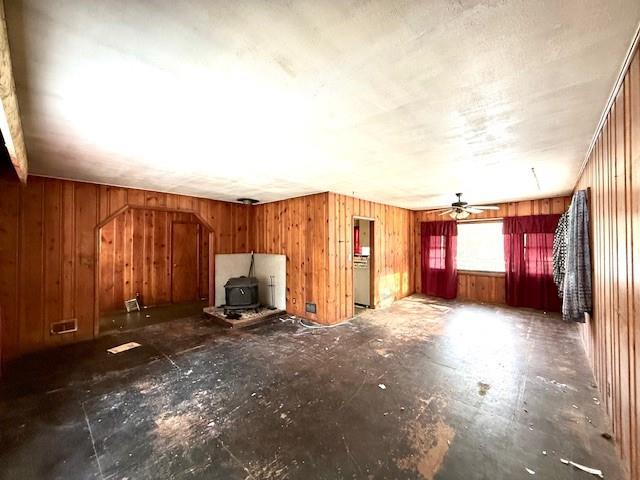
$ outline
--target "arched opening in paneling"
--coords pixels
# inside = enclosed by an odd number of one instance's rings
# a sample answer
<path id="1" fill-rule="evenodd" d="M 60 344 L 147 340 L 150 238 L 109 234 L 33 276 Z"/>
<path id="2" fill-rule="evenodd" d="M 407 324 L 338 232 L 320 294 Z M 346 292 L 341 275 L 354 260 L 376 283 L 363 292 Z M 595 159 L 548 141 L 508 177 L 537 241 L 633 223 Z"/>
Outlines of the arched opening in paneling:
<path id="1" fill-rule="evenodd" d="M 215 236 L 212 227 L 195 211 L 170 209 L 159 207 L 140 207 L 126 205 L 96 226 L 96 298 L 94 328 L 95 337 L 101 332 L 100 320 L 103 315 L 124 311 L 124 302 L 139 295 L 145 306 L 173 305 L 206 301 L 208 305 L 213 305 L 215 296 L 213 279 L 215 252 Z"/>

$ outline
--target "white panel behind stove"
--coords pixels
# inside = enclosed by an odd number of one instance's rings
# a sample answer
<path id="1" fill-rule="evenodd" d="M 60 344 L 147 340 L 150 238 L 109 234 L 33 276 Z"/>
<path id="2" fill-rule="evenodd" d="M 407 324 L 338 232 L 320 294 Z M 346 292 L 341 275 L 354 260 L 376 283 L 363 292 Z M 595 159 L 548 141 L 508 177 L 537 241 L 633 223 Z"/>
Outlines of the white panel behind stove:
<path id="1" fill-rule="evenodd" d="M 258 279 L 260 303 L 266 306 L 272 304 L 270 287 L 271 279 L 273 275 L 274 305 L 277 309 L 286 310 L 286 255 L 255 253 L 254 276 Z M 251 258 L 251 254 L 216 254 L 215 259 L 215 305 L 219 306 L 225 304 L 225 296 L 224 285 L 230 277 L 248 276 Z"/>

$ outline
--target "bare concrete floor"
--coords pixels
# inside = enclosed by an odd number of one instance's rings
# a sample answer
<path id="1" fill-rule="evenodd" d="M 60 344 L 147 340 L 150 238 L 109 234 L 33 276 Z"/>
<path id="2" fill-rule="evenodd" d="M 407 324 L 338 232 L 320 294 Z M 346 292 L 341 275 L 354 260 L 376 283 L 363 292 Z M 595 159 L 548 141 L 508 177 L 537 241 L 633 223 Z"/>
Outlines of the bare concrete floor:
<path id="1" fill-rule="evenodd" d="M 364 312 L 350 323 L 329 329 L 308 329 L 295 322 L 277 320 L 249 331 L 229 331 L 195 316 L 101 337 L 97 340 L 25 358 L 12 366 L 0 389 L 0 478 L 130 479 L 147 478 L 266 479 L 520 479 L 586 479 L 594 477 L 561 463 L 560 457 L 602 469 L 608 479 L 624 479 L 611 442 L 601 437 L 607 424 L 601 407 L 592 398 L 598 396 L 576 329 L 553 316 L 528 310 L 438 301 L 414 295 L 386 309 Z M 143 346 L 115 356 L 107 353 L 106 348 L 134 340 Z"/>

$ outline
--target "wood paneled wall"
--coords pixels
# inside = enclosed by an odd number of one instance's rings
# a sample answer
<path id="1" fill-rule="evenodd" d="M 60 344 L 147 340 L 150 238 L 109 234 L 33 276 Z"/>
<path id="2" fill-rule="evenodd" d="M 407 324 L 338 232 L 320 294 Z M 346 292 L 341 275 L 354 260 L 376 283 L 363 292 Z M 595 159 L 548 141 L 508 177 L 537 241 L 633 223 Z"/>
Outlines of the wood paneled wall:
<path id="1" fill-rule="evenodd" d="M 259 253 L 286 254 L 286 304 L 287 312 L 321 322 L 326 322 L 327 258 L 327 228 L 328 194 L 323 193 L 252 206 L 252 249 Z M 305 303 L 316 303 L 316 314 L 305 312 Z"/>
<path id="2" fill-rule="evenodd" d="M 505 275 L 502 273 L 482 272 L 458 271 L 458 299 L 479 302 L 497 304 L 506 304 L 505 295 Z"/>
<path id="3" fill-rule="evenodd" d="M 412 256 L 414 239 L 414 213 L 408 210 L 338 194 L 328 193 L 328 261 L 326 322 L 333 323 L 354 316 L 352 252 L 353 216 L 373 219 L 373 267 L 375 274 L 374 287 L 374 302 L 376 307 L 386 306 L 396 300 L 411 294 L 415 291 Z"/>
<path id="4" fill-rule="evenodd" d="M 0 303 L 3 314 L 2 334 L 4 359 L 13 358 L 21 354 L 56 344 L 73 342 L 93 337 L 95 299 L 96 225 L 126 205 L 145 207 L 163 207 L 176 210 L 195 211 L 213 227 L 216 253 L 247 252 L 249 247 L 250 207 L 241 205 L 170 194 L 35 177 L 30 177 L 26 186 L 10 181 L 0 180 L 0 263 L 2 270 L 0 277 Z M 70 334 L 50 335 L 50 322 L 75 318 L 78 322 L 78 331 Z"/>
<path id="5" fill-rule="evenodd" d="M 143 303 L 148 306 L 172 303 L 172 280 L 171 257 L 173 248 L 171 230 L 173 222 L 200 224 L 199 245 L 198 286 L 199 298 L 208 298 L 209 263 L 208 232 L 195 215 L 188 213 L 141 209 L 130 209 L 118 215 L 100 229 L 99 267 L 100 283 L 100 312 L 108 312 L 122 310 L 124 301 L 133 297 L 140 291 Z M 174 248 L 186 247 L 178 245 Z"/>
<path id="6" fill-rule="evenodd" d="M 413 251 L 413 216 L 411 211 L 332 193 L 322 193 L 281 201 L 258 205 L 253 210 L 254 219 L 253 248 L 258 252 L 285 254 L 287 258 L 287 311 L 323 323 L 334 323 L 353 316 L 352 228 L 354 216 L 374 218 L 374 262 L 375 276 L 374 293 L 376 306 L 383 306 L 414 292 L 411 252 Z M 305 313 L 306 302 L 316 304 L 317 314 Z"/>
<path id="7" fill-rule="evenodd" d="M 592 228 L 593 292 L 594 306 L 592 319 L 581 328 L 586 350 L 611 421 L 615 440 L 631 478 L 640 478 L 640 383 L 637 372 L 640 367 L 640 273 L 640 56 L 637 50 L 599 135 L 577 187 L 590 190 L 590 213 Z"/>
<path id="8" fill-rule="evenodd" d="M 505 304 L 504 275 L 481 272 L 459 272 L 458 281 L 458 298 L 473 301 L 501 304 Z M 510 216 L 521 216 L 545 214 L 561 214 L 567 210 L 571 202 L 571 195 L 552 198 L 516 202 L 498 203 L 499 210 L 488 210 L 480 214 L 473 215 L 472 220 L 484 219 L 488 220 Z M 436 211 L 416 211 L 415 215 L 414 248 L 414 267 L 416 291 L 421 292 L 421 259 L 420 222 L 442 220 L 443 217 L 439 216 Z"/>

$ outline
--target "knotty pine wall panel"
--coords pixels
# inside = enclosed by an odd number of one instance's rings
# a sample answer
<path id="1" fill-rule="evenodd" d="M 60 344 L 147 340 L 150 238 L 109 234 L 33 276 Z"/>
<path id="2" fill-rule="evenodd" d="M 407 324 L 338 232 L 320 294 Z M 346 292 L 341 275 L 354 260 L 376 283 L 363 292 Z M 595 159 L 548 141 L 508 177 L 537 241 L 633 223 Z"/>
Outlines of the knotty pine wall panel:
<path id="1" fill-rule="evenodd" d="M 580 327 L 585 346 L 610 420 L 616 444 L 631 478 L 640 478 L 640 433 L 638 427 L 640 420 L 640 385 L 637 372 L 640 362 L 640 321 L 637 317 L 640 311 L 640 57 L 637 50 L 609 112 L 577 185 L 577 189 L 589 189 L 592 237 L 593 283 L 593 314 L 589 322 Z"/>
<path id="2" fill-rule="evenodd" d="M 4 360 L 45 347 L 92 338 L 94 334 L 96 243 L 96 226 L 124 206 L 155 207 L 196 212 L 214 229 L 215 253 L 239 253 L 249 251 L 250 207 L 242 205 L 170 194 L 31 176 L 26 186 L 7 180 L 0 180 L 0 263 L 2 270 L 0 277 L 0 304 L 3 313 L 2 352 Z M 125 241 L 124 217 L 115 221 L 114 241 L 124 244 L 125 248 L 113 249 L 114 270 L 137 288 L 150 288 L 123 266 L 131 256 L 133 243 Z M 60 335 L 50 335 L 50 322 L 74 318 L 78 320 L 78 332 Z M 141 254 L 134 265 L 141 271 L 152 268 Z M 137 233 L 136 240 L 143 249 L 154 240 Z M 132 215 L 141 216 L 138 220 L 144 223 L 144 210 L 132 210 Z M 126 294 L 121 284 L 113 287 L 119 296 Z M 152 283 L 151 288 L 160 291 L 165 287 Z M 161 223 L 148 228 L 164 229 Z"/>
<path id="3" fill-rule="evenodd" d="M 287 255 L 287 311 L 322 323 L 335 323 L 353 316 L 352 228 L 354 216 L 374 218 L 374 260 L 375 278 L 374 287 L 375 303 L 379 308 L 414 292 L 411 252 L 413 248 L 413 217 L 411 211 L 332 193 L 322 193 L 281 201 L 258 205 L 253 210 L 253 247 L 257 252 L 283 254 Z M 317 312 L 313 314 L 304 311 L 307 302 L 316 304 Z"/>
<path id="4" fill-rule="evenodd" d="M 322 193 L 252 206 L 252 249 L 259 253 L 282 254 L 286 256 L 286 306 L 287 312 L 320 322 L 326 322 L 327 262 L 327 235 L 328 193 Z M 316 303 L 316 314 L 305 312 L 305 303 Z"/>
<path id="5" fill-rule="evenodd" d="M 506 304 L 505 295 L 505 274 L 484 272 L 474 272 L 458 271 L 458 291 L 457 298 L 463 300 L 496 304 Z"/>
<path id="6" fill-rule="evenodd" d="M 167 304 L 171 303 L 171 257 L 173 249 L 171 230 L 173 223 L 192 223 L 200 225 L 199 242 L 198 280 L 199 298 L 208 298 L 208 232 L 195 215 L 187 213 L 146 209 L 130 209 L 122 213 L 101 228 L 99 253 L 100 257 L 100 312 L 109 312 L 123 310 L 123 301 L 134 297 L 139 291 L 146 306 Z"/>
<path id="7" fill-rule="evenodd" d="M 458 298 L 473 301 L 501 304 L 505 304 L 504 275 L 488 274 L 484 272 L 459 272 L 458 281 Z M 508 216 L 520 216 L 546 214 L 561 214 L 568 210 L 571 200 L 571 195 L 551 198 L 497 204 L 499 210 L 488 210 L 472 216 L 472 220 L 483 219 L 488 220 L 502 218 Z M 414 225 L 414 270 L 416 291 L 421 292 L 421 236 L 420 223 L 428 221 L 436 221 L 449 218 L 438 215 L 437 211 L 414 211 L 415 220 Z"/>
<path id="8" fill-rule="evenodd" d="M 376 307 L 386 306 L 396 300 L 411 294 L 415 291 L 412 254 L 414 239 L 414 214 L 409 210 L 333 193 L 328 193 L 328 243 L 327 308 L 326 323 L 333 323 L 352 317 L 354 313 L 352 256 L 353 252 L 353 216 L 374 219 L 373 237 L 374 301 Z"/>

